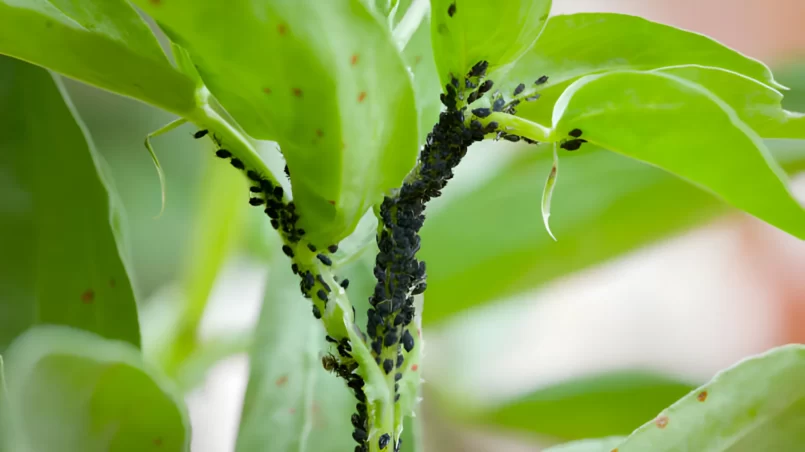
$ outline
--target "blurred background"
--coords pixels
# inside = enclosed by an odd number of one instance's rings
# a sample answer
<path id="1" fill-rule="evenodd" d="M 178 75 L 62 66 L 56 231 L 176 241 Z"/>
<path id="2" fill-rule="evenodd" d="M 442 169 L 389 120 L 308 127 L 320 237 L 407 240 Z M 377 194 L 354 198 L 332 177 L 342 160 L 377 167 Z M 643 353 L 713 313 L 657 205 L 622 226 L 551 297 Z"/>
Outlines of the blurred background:
<path id="1" fill-rule="evenodd" d="M 444 195 L 428 211 L 422 250 L 430 275 L 424 319 L 423 405 L 420 413 L 428 451 L 534 451 L 552 443 L 585 437 L 627 434 L 690 389 L 744 357 L 784 343 L 805 342 L 805 257 L 805 244 L 750 217 L 732 212 L 715 198 L 657 170 L 599 151 L 564 154 L 553 203 L 552 228 L 559 242 L 549 240 L 539 213 L 541 190 L 550 167 L 550 154 L 500 142 L 475 146 Z M 174 118 L 147 106 L 71 82 L 70 91 L 98 149 L 107 159 L 126 210 L 135 289 L 143 304 L 141 316 L 147 356 L 167 368 L 186 390 L 194 429 L 194 452 L 233 452 L 249 370 L 248 351 L 265 292 L 272 290 L 267 271 L 279 249 L 260 212 L 248 211 L 246 186 L 236 173 L 210 158 L 208 144 L 195 141 L 189 126 L 153 141 L 167 177 L 167 208 L 158 219 L 160 191 L 156 170 L 142 144 L 144 136 Z M 785 107 L 805 112 L 805 1 L 789 0 L 554 0 L 554 14 L 587 11 L 627 12 L 709 35 L 772 66 L 779 82 L 789 86 Z M 346 271 L 357 274 L 352 300 L 360 300 L 373 252 L 369 250 Z M 769 147 L 786 154 L 805 154 L 805 144 L 778 141 Z M 797 177 L 795 164 L 789 168 L 796 192 L 805 199 L 805 177 Z M 278 159 L 272 144 L 264 144 L 266 159 Z"/>

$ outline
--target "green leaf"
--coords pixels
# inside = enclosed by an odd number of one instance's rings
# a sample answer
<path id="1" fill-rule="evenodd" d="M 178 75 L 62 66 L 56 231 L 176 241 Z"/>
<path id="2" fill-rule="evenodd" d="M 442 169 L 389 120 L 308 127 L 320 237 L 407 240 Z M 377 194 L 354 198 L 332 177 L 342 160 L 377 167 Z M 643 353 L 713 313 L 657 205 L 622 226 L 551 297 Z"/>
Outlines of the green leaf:
<path id="1" fill-rule="evenodd" d="M 542 31 L 551 9 L 551 0 L 508 0 L 500 2 L 491 2 L 487 0 L 431 0 L 431 32 L 433 49 L 441 81 L 440 86 L 445 86 L 454 77 L 461 80 L 475 64 L 481 61 L 487 61 L 489 65 L 488 73 L 492 75 L 503 73 L 532 47 Z"/>
<path id="2" fill-rule="evenodd" d="M 62 87 L 45 70 L 11 58 L 0 57 L 0 128 L 0 169 L 3 197 L 0 213 L 0 236 L 14 239 L 5 241 L 0 261 L 0 286 L 4 287 L 3 300 L 0 304 L 0 352 L 17 336 L 34 324 L 46 323 L 70 325 L 139 346 L 140 337 L 135 299 L 121 254 L 123 247 L 119 204 L 102 160 L 93 147 Z"/>
<path id="3" fill-rule="evenodd" d="M 544 229 L 538 205 L 542 178 L 551 170 L 552 156 L 550 146 L 543 146 L 535 152 L 533 148 L 525 149 L 496 175 L 474 189 L 456 197 L 441 209 L 429 214 L 422 232 L 422 258 L 428 262 L 428 305 L 423 318 L 426 326 L 443 321 L 459 313 L 485 303 L 530 290 L 556 278 L 597 264 L 658 240 L 699 225 L 725 212 L 727 206 L 710 194 L 666 172 L 615 153 L 593 148 L 561 155 L 562 180 L 553 197 L 551 223 L 560 240 L 555 243 Z M 769 146 L 785 169 L 790 172 L 805 169 L 805 156 L 802 141 L 769 140 Z M 456 179 L 464 177 L 460 171 Z"/>
<path id="4" fill-rule="evenodd" d="M 647 70 L 680 65 L 695 65 L 719 67 L 741 74 L 775 88 L 782 88 L 775 81 L 769 68 L 762 63 L 739 53 L 704 35 L 649 21 L 640 17 L 609 13 L 584 13 L 554 16 L 549 19 L 541 36 L 532 49 L 520 59 L 504 80 L 500 80 L 505 92 L 511 92 L 511 88 L 522 82 L 529 84 L 542 75 L 550 76 L 548 82 L 538 88 L 541 98 L 535 102 L 521 103 L 518 107 L 518 115 L 543 124 L 549 123 L 555 102 L 568 86 L 576 80 L 586 75 L 625 69 Z"/>
<path id="5" fill-rule="evenodd" d="M 294 197 L 306 237 L 321 247 L 336 242 L 350 233 L 363 215 L 386 191 L 398 186 L 414 164 L 417 154 L 417 115 L 411 80 L 387 27 L 358 0 L 321 1 L 317 0 L 284 1 L 274 0 L 255 3 L 250 0 L 236 0 L 232 2 L 177 0 L 156 3 L 146 0 L 136 0 L 137 4 L 158 21 L 173 40 L 188 51 L 206 85 L 251 137 L 276 141 L 280 144 L 290 170 Z"/>
<path id="6" fill-rule="evenodd" d="M 486 425 L 519 430 L 550 437 L 568 440 L 617 435 L 627 435 L 662 409 L 694 389 L 694 385 L 652 373 L 637 371 L 618 371 L 570 380 L 536 390 L 504 405 L 481 413 L 475 420 Z"/>
<path id="7" fill-rule="evenodd" d="M 592 439 L 588 439 L 576 441 L 552 447 L 545 450 L 544 452 L 612 452 L 616 448 L 619 443 L 623 441 L 623 437 L 607 437 L 609 438 Z"/>
<path id="8" fill-rule="evenodd" d="M 557 102 L 553 122 L 557 134 L 566 135 L 573 129 L 582 129 L 584 139 L 597 145 L 664 169 L 713 192 L 734 206 L 800 238 L 805 238 L 805 212 L 788 190 L 783 172 L 772 158 L 761 139 L 722 101 L 700 86 L 677 77 L 657 72 L 622 71 L 584 77 L 570 86 Z"/>
<path id="9" fill-rule="evenodd" d="M 190 440 L 188 416 L 181 397 L 174 394 L 166 381 L 143 364 L 139 351 L 128 343 L 108 340 L 91 333 L 64 326 L 36 326 L 18 338 L 9 349 L 6 363 L 11 431 L 8 450 L 54 451 L 67 452 L 188 451 Z"/>
<path id="10" fill-rule="evenodd" d="M 805 376 L 805 345 L 793 344 L 774 349 L 764 354 L 747 359 L 718 374 L 708 383 L 680 400 L 638 429 L 617 448 L 619 452 L 641 452 L 649 450 L 655 452 L 691 450 L 712 452 L 761 450 L 766 451 L 788 451 L 801 450 L 805 444 L 805 387 L 801 384 Z"/>
<path id="11" fill-rule="evenodd" d="M 195 93 L 196 87 L 193 81 L 173 68 L 146 24 L 134 9 L 125 0 L 0 0 L 0 54 L 9 55 L 47 68 L 92 85 L 144 101 L 180 115 L 192 111 L 196 104 Z"/>
<path id="12" fill-rule="evenodd" d="M 658 68 L 656 72 L 672 75 L 701 85 L 731 107 L 743 122 L 749 126 L 759 135 L 765 138 L 784 138 L 801 139 L 805 138 L 805 114 L 786 111 L 781 106 L 783 95 L 778 91 L 753 79 L 724 69 L 692 65 Z"/>
<path id="13" fill-rule="evenodd" d="M 440 100 L 441 87 L 439 81 L 430 40 L 430 22 L 426 19 L 421 22 L 418 28 L 404 49 L 404 55 L 407 64 L 413 74 L 413 83 L 416 99 L 416 103 L 418 114 L 419 144 L 424 143 L 426 137 L 438 120 L 442 107 Z"/>
<path id="14" fill-rule="evenodd" d="M 324 371 L 319 351 L 327 348 L 323 345 L 325 333 L 310 311 L 310 303 L 300 296 L 297 283 L 284 256 L 280 256 L 271 267 L 265 298 L 256 331 L 254 347 L 251 353 L 251 367 L 248 387 L 245 397 L 236 452 L 286 452 L 308 450 L 351 450 L 354 445 L 350 420 L 355 401 L 341 379 Z"/>

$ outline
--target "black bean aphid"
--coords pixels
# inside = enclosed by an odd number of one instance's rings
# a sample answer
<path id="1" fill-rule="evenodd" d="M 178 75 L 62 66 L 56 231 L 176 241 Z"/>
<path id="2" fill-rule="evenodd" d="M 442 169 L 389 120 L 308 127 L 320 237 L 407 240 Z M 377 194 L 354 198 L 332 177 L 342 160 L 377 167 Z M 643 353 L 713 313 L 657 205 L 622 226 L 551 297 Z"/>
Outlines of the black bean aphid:
<path id="1" fill-rule="evenodd" d="M 414 345 L 414 339 L 409 330 L 405 330 L 402 336 L 401 340 L 402 344 L 406 351 L 407 352 L 411 352 L 412 349 L 413 351 Z"/>
<path id="2" fill-rule="evenodd" d="M 283 253 L 292 258 L 294 257 L 294 253 L 290 246 L 286 245 L 283 245 L 282 248 Z"/>
<path id="3" fill-rule="evenodd" d="M 261 182 L 262 178 L 259 173 L 253 170 L 249 170 L 247 173 L 247 177 L 253 181 L 257 182 Z"/>
<path id="4" fill-rule="evenodd" d="M 505 102 L 503 98 L 498 98 L 493 102 L 492 109 L 493 111 L 498 112 L 502 111 L 505 104 Z"/>
<path id="5" fill-rule="evenodd" d="M 395 331 L 392 330 L 387 332 L 384 338 L 384 345 L 387 347 L 394 345 L 396 343 L 398 339 Z"/>
<path id="6" fill-rule="evenodd" d="M 480 77 L 485 75 L 488 67 L 488 61 L 482 60 L 475 64 L 471 69 L 468 75 L 471 77 Z"/>
<path id="7" fill-rule="evenodd" d="M 448 7 L 448 11 L 447 12 L 450 17 L 454 17 L 453 16 L 456 12 L 456 3 L 454 2 Z"/>
<path id="8" fill-rule="evenodd" d="M 272 227 L 276 230 L 279 228 L 279 224 L 278 220 L 274 219 L 273 218 L 270 222 Z"/>
<path id="9" fill-rule="evenodd" d="M 382 351 L 382 342 L 379 340 L 377 340 L 372 343 L 372 348 L 373 352 L 377 355 L 379 355 Z M 378 356 L 378 360 L 379 359 L 381 358 Z"/>
<path id="10" fill-rule="evenodd" d="M 340 282 L 340 286 L 345 290 L 347 290 L 349 286 L 349 279 L 344 279 L 344 280 Z"/>
<path id="11" fill-rule="evenodd" d="M 387 359 L 383 361 L 383 369 L 386 374 L 391 373 L 394 367 L 394 363 L 391 359 Z"/>
<path id="12" fill-rule="evenodd" d="M 229 158 L 232 156 L 231 152 L 225 149 L 220 149 L 216 151 L 216 156 L 220 158 Z"/>
<path id="13" fill-rule="evenodd" d="M 399 401 L 400 397 L 400 395 L 398 392 L 395 396 L 395 403 Z"/>
<path id="14" fill-rule="evenodd" d="M 322 316 L 321 313 L 320 309 L 315 305 L 312 306 L 312 311 L 315 318 L 317 319 L 321 319 Z"/>
<path id="15" fill-rule="evenodd" d="M 256 186 L 251 186 L 249 190 L 253 193 L 261 193 L 262 191 L 262 189 L 260 187 Z"/>
<path id="16" fill-rule="evenodd" d="M 307 246 L 310 251 L 312 252 L 316 252 L 317 250 L 317 248 L 311 243 L 310 242 Z"/>
<path id="17" fill-rule="evenodd" d="M 489 116 L 491 114 L 491 110 L 488 108 L 478 108 L 472 110 L 472 113 L 476 116 L 480 118 L 484 118 Z"/>
<path id="18" fill-rule="evenodd" d="M 294 274 L 298 274 L 299 270 L 299 268 L 297 264 L 295 263 L 293 263 L 291 267 L 292 271 Z"/>
<path id="19" fill-rule="evenodd" d="M 547 82 L 549 78 L 547 75 L 544 75 L 535 81 L 536 86 L 537 85 L 541 85 L 547 83 Z"/>
<path id="20" fill-rule="evenodd" d="M 493 86 L 493 81 L 491 80 L 486 80 L 479 86 L 478 91 L 479 95 L 482 95 L 489 91 Z"/>
<path id="21" fill-rule="evenodd" d="M 265 202 L 266 201 L 262 198 L 255 198 L 253 197 L 249 199 L 249 204 L 253 206 L 259 206 L 264 204 Z"/>
<path id="22" fill-rule="evenodd" d="M 522 93 L 525 89 L 525 84 L 521 83 L 515 88 L 515 89 L 513 93 L 514 96 L 517 96 Z"/>
<path id="23" fill-rule="evenodd" d="M 330 253 L 334 253 L 338 251 L 338 246 L 337 244 L 333 244 L 333 245 L 328 246 L 328 250 Z"/>
<path id="24" fill-rule="evenodd" d="M 321 262 L 325 265 L 330 266 L 332 265 L 332 263 L 331 259 L 327 256 L 323 254 L 317 254 L 317 256 L 316 256 L 320 262 Z"/>
<path id="25" fill-rule="evenodd" d="M 245 167 L 244 163 L 239 159 L 237 158 L 233 158 L 230 160 L 230 164 L 237 169 L 243 170 Z"/>
<path id="26" fill-rule="evenodd" d="M 528 102 L 534 101 L 538 100 L 541 96 L 540 94 L 535 94 L 525 98 L 525 101 Z"/>
<path id="27" fill-rule="evenodd" d="M 391 439 L 389 434 L 387 433 L 383 433 L 378 440 L 378 445 L 381 450 L 386 448 Z"/>
<path id="28" fill-rule="evenodd" d="M 277 198 L 282 198 L 284 192 L 282 187 L 278 186 L 273 188 L 273 195 Z"/>
<path id="29" fill-rule="evenodd" d="M 397 381 L 401 380 L 403 376 L 402 373 L 396 373 L 394 377 L 395 381 Z"/>
<path id="30" fill-rule="evenodd" d="M 361 443 L 367 440 L 367 434 L 365 430 L 358 428 L 356 428 L 352 435 L 353 439 L 357 442 Z"/>
<path id="31" fill-rule="evenodd" d="M 577 128 L 570 131 L 569 134 L 572 137 L 577 138 L 581 137 L 583 133 L 580 129 Z"/>
<path id="32" fill-rule="evenodd" d="M 560 144 L 560 147 L 568 151 L 574 151 L 579 149 L 583 143 L 588 141 L 584 139 L 574 139 L 572 140 L 568 140 Z"/>
<path id="33" fill-rule="evenodd" d="M 326 293 L 323 289 L 319 289 L 316 294 L 319 299 L 326 302 L 328 301 L 328 297 Z"/>
<path id="34" fill-rule="evenodd" d="M 195 139 L 199 139 L 202 138 L 208 134 L 208 130 L 204 129 L 205 130 L 200 130 L 194 133 L 194 135 L 193 135 Z"/>
<path id="35" fill-rule="evenodd" d="M 396 361 L 396 367 L 398 368 L 402 366 L 404 362 L 404 356 L 400 353 L 399 352 Z"/>
<path id="36" fill-rule="evenodd" d="M 520 136 L 508 134 L 503 136 L 504 139 L 511 142 L 519 142 L 521 138 Z"/>

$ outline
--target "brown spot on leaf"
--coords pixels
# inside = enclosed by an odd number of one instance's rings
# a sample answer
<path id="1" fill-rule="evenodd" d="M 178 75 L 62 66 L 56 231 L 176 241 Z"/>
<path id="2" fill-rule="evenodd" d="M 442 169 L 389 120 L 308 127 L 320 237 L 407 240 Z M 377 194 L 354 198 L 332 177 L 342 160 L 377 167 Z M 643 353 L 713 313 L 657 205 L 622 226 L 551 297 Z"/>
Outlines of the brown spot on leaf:
<path id="1" fill-rule="evenodd" d="M 618 452 L 618 448 L 615 448 L 614 450 L 613 448 L 611 452 Z"/>
<path id="2" fill-rule="evenodd" d="M 288 379 L 287 375 L 284 375 L 279 378 L 275 381 L 276 386 L 283 386 L 286 382 L 287 384 Z"/>
<path id="3" fill-rule="evenodd" d="M 655 424 L 658 428 L 663 429 L 667 426 L 669 421 L 668 417 L 663 415 L 664 416 L 660 416 L 655 419 Z"/>
<path id="4" fill-rule="evenodd" d="M 108 282 L 108 283 L 111 288 L 115 288 L 116 286 L 116 282 L 114 278 L 110 278 Z"/>
<path id="5" fill-rule="evenodd" d="M 327 202 L 331 204 L 331 205 L 335 205 L 335 201 L 333 200 L 328 200 Z"/>
<path id="6" fill-rule="evenodd" d="M 411 371 L 416 372 L 418 370 L 418 366 L 417 364 L 413 364 L 411 367 Z"/>
<path id="7" fill-rule="evenodd" d="M 284 24 L 280 24 L 277 26 L 277 30 L 280 35 L 286 35 L 287 33 L 287 26 Z"/>
<path id="8" fill-rule="evenodd" d="M 706 391 L 701 391 L 697 396 L 697 400 L 701 402 L 704 402 L 706 399 L 708 395 L 708 392 Z"/>
<path id="9" fill-rule="evenodd" d="M 272 92 L 273 91 L 269 88 L 267 87 L 262 89 L 263 93 L 267 94 L 271 94 Z"/>
<path id="10" fill-rule="evenodd" d="M 358 54 L 353 54 L 350 61 L 353 66 L 357 64 L 359 59 L 359 58 Z"/>
<path id="11" fill-rule="evenodd" d="M 149 3 L 155 6 L 157 6 L 161 5 L 161 0 L 149 0 Z"/>
<path id="12" fill-rule="evenodd" d="M 84 304 L 89 304 L 93 302 L 94 300 L 95 292 L 91 289 L 89 289 L 82 293 L 81 298 L 81 299 Z"/>
<path id="13" fill-rule="evenodd" d="M 422 60 L 422 56 L 420 55 L 416 55 L 414 59 L 414 66 L 418 65 L 421 61 Z"/>
<path id="14" fill-rule="evenodd" d="M 324 134 L 322 130 L 321 129 L 317 129 L 315 132 L 318 137 L 323 137 Z"/>
<path id="15" fill-rule="evenodd" d="M 163 442 L 163 439 L 161 438 L 156 438 L 152 441 L 154 445 L 158 447 L 162 446 Z"/>
<path id="16" fill-rule="evenodd" d="M 296 409 L 292 407 L 293 408 L 289 408 L 289 410 L 288 410 L 290 414 L 294 414 L 296 413 Z"/>
<path id="17" fill-rule="evenodd" d="M 358 98 L 358 102 L 363 102 L 363 101 L 366 97 L 366 92 L 360 92 Z"/>
<path id="18" fill-rule="evenodd" d="M 301 98 L 303 95 L 303 93 L 301 89 L 299 88 L 293 88 L 292 91 L 293 95 Z"/>

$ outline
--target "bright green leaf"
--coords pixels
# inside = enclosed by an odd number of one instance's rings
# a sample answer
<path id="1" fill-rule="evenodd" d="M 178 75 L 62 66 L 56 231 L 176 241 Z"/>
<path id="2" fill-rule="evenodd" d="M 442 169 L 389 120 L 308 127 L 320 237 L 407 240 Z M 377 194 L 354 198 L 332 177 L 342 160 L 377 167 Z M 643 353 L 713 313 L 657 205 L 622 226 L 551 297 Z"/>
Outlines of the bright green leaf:
<path id="1" fill-rule="evenodd" d="M 510 0 L 495 2 L 484 0 L 431 0 L 431 33 L 434 53 L 442 87 L 451 81 L 451 77 L 462 80 L 472 66 L 481 61 L 487 61 L 489 65 L 488 73 L 492 75 L 503 73 L 532 47 L 542 31 L 551 9 L 551 0 Z"/>
<path id="2" fill-rule="evenodd" d="M 190 79 L 173 68 L 146 24 L 134 9 L 125 0 L 1 0 L 0 5 L 0 54 L 9 55 L 47 68 L 84 82 L 161 107 L 178 114 L 187 113 L 195 108 L 195 85 Z"/>
<path id="3" fill-rule="evenodd" d="M 542 179 L 550 170 L 553 161 L 550 149 L 546 146 L 536 152 L 530 147 L 504 167 L 496 176 L 430 214 L 423 228 L 422 255 L 428 264 L 428 305 L 423 318 L 426 324 L 437 323 L 478 305 L 530 290 L 556 278 L 602 262 L 658 240 L 699 225 L 725 212 L 727 206 L 710 194 L 666 172 L 611 152 L 587 148 L 587 143 L 580 151 L 561 154 L 562 180 L 553 197 L 551 223 L 560 240 L 555 243 L 544 229 L 538 205 Z M 768 140 L 769 147 L 785 169 L 791 172 L 805 169 L 805 155 L 801 141 Z"/>
<path id="4" fill-rule="evenodd" d="M 784 346 L 745 360 L 718 374 L 708 383 L 680 400 L 638 429 L 618 447 L 618 452 L 639 452 L 704 451 L 708 452 L 769 451 L 800 451 L 805 445 L 805 386 L 801 385 L 805 377 L 805 346 L 797 344 Z"/>
<path id="5" fill-rule="evenodd" d="M 543 452 L 612 452 L 615 447 L 621 442 L 623 441 L 623 437 L 610 437 L 606 438 L 581 440 L 559 445 L 547 449 Z"/>
<path id="6" fill-rule="evenodd" d="M 551 386 L 541 388 L 497 408 L 481 413 L 475 420 L 484 424 L 568 440 L 616 435 L 627 435 L 658 412 L 694 389 L 696 386 L 656 374 L 637 371 L 619 371 L 564 381 Z"/>
<path id="7" fill-rule="evenodd" d="M 236 452 L 293 452 L 305 450 L 351 450 L 354 445 L 351 435 L 350 416 L 354 410 L 354 399 L 341 379 L 324 371 L 319 353 L 327 348 L 323 345 L 325 333 L 310 311 L 310 303 L 300 296 L 296 279 L 289 269 L 286 258 L 282 256 L 272 265 L 252 352 L 249 383 L 245 397 Z"/>
<path id="8" fill-rule="evenodd" d="M 744 123 L 750 126 L 757 134 L 765 138 L 784 138 L 801 139 L 805 138 L 805 114 L 786 111 L 781 106 L 783 95 L 778 91 L 753 79 L 724 69 L 691 65 L 660 68 L 656 72 L 668 74 L 694 82 L 709 90 L 732 108 Z"/>
<path id="9" fill-rule="evenodd" d="M 188 416 L 181 397 L 175 395 L 167 382 L 143 364 L 139 351 L 128 343 L 108 340 L 94 334 L 68 327 L 47 325 L 35 327 L 22 335 L 12 344 L 6 358 L 6 373 L 9 395 L 9 415 L 11 430 L 9 450 L 22 451 L 99 452 L 188 451 L 190 440 Z"/>
<path id="10" fill-rule="evenodd" d="M 574 128 L 582 129 L 586 140 L 607 149 L 659 167 L 713 192 L 734 206 L 800 238 L 805 238 L 805 212 L 788 190 L 783 172 L 771 157 L 762 140 L 722 101 L 700 86 L 673 76 L 657 72 L 622 71 L 584 77 L 570 86 L 557 102 L 553 118 L 554 128 L 559 135 L 566 135 Z"/>
<path id="11" fill-rule="evenodd" d="M 160 23 L 171 38 L 188 51 L 209 89 L 251 136 L 279 142 L 290 169 L 294 198 L 300 217 L 300 225 L 315 244 L 325 245 L 336 242 L 350 233 L 364 213 L 388 190 L 398 186 L 413 166 L 417 155 L 417 116 L 410 76 L 386 26 L 358 0 L 319 1 L 315 0 L 284 1 L 272 0 L 256 3 L 250 0 L 235 0 L 230 2 L 178 0 L 156 3 L 146 0 L 137 0 L 138 4 Z"/>
<path id="12" fill-rule="evenodd" d="M 433 56 L 430 38 L 430 24 L 428 20 L 423 20 L 411 39 L 407 44 L 404 51 L 404 55 L 407 65 L 411 68 L 418 112 L 419 123 L 420 144 L 424 142 L 427 135 L 438 121 L 442 105 L 440 101 L 441 89 Z"/>
<path id="13" fill-rule="evenodd" d="M 583 76 L 607 71 L 628 69 L 647 70 L 669 66 L 686 65 L 697 65 L 719 67 L 741 74 L 770 86 L 781 88 L 775 81 L 769 68 L 762 63 L 739 53 L 706 36 L 633 16 L 609 13 L 583 13 L 554 16 L 549 19 L 541 36 L 532 49 L 523 56 L 507 75 L 506 80 L 500 80 L 504 92 L 511 92 L 511 88 L 522 82 L 528 85 L 542 75 L 550 76 L 548 82 L 536 90 L 542 95 L 538 101 L 519 104 L 518 115 L 543 124 L 549 123 L 555 102 L 566 88 L 574 81 Z"/>
<path id="14" fill-rule="evenodd" d="M 0 352 L 18 335 L 32 325 L 43 323 L 64 324 L 94 332 L 111 339 L 121 339 L 139 347 L 140 336 L 134 294 L 121 256 L 122 240 L 119 204 L 106 172 L 105 165 L 91 144 L 61 86 L 44 70 L 18 60 L 0 56 L 0 166 L 3 200 L 0 212 L 0 235 L 6 238 L 0 258 L 0 286 L 4 287 L 0 308 Z"/>

